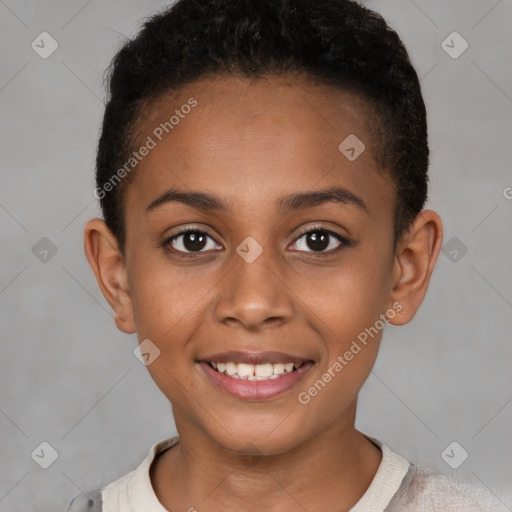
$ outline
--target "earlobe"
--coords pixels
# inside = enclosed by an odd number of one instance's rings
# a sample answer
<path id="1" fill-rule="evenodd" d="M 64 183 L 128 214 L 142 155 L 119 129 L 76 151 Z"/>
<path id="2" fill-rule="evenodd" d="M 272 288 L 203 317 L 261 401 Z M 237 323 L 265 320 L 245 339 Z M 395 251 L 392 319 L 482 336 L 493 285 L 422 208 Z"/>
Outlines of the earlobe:
<path id="1" fill-rule="evenodd" d="M 431 210 L 423 210 L 416 218 L 409 231 L 398 244 L 394 261 L 392 289 L 390 299 L 390 305 L 398 301 L 403 308 L 389 322 L 394 325 L 403 325 L 409 322 L 413 318 L 420 306 L 426 294 L 432 273 L 442 247 L 443 229 L 441 218 L 437 213 Z"/>
<path id="2" fill-rule="evenodd" d="M 84 251 L 97 280 L 99 286 L 104 296 L 114 311 L 116 326 L 123 332 L 131 334 L 135 332 L 132 304 L 128 278 L 123 257 L 119 249 L 117 241 L 102 219 L 96 218 L 87 222 L 84 232 Z"/>

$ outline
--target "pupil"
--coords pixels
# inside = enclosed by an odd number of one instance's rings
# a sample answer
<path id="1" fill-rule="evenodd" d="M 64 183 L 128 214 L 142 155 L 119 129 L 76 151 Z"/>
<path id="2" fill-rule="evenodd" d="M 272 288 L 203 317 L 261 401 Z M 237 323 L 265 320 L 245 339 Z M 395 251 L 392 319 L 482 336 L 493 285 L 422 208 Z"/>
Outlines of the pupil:
<path id="1" fill-rule="evenodd" d="M 321 251 L 328 247 L 329 243 L 328 237 L 330 236 L 327 233 L 318 231 L 319 232 L 315 232 L 309 233 L 307 237 L 307 241 L 308 245 L 311 249 Z M 322 233 L 319 235 L 317 234 Z"/>
<path id="2" fill-rule="evenodd" d="M 204 235 L 197 232 L 192 232 L 184 235 L 184 244 L 185 248 L 189 251 L 201 250 L 204 246 L 204 243 L 206 238 Z"/>

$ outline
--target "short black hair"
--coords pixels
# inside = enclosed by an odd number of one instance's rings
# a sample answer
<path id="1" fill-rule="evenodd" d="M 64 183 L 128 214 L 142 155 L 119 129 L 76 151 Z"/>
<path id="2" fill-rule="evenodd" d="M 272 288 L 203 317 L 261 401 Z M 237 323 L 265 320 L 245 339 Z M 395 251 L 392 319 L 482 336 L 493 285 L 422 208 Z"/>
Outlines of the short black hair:
<path id="1" fill-rule="evenodd" d="M 124 256 L 125 236 L 123 193 L 131 175 L 119 181 L 118 186 L 105 187 L 132 152 L 140 109 L 149 102 L 209 75 L 228 75 L 251 78 L 274 74 L 299 74 L 314 82 L 358 94 L 373 112 L 372 133 L 378 141 L 379 166 L 391 179 L 397 197 L 394 212 L 394 250 L 397 241 L 406 231 L 427 200 L 429 154 L 426 111 L 417 74 L 400 39 L 379 14 L 351 0 L 178 0 L 175 4 L 147 19 L 136 36 L 124 44 L 114 57 L 107 71 L 108 95 L 98 147 L 96 166 L 96 183 L 104 219 Z"/>

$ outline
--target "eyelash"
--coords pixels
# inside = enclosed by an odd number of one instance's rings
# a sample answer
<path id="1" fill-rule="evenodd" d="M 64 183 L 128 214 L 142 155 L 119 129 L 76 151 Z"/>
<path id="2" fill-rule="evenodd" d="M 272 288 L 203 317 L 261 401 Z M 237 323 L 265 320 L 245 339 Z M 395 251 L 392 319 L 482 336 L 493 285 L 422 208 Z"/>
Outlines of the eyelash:
<path id="1" fill-rule="evenodd" d="M 299 252 L 305 252 L 315 254 L 319 257 L 330 256 L 337 253 L 344 248 L 350 246 L 350 242 L 345 238 L 337 233 L 327 229 L 319 225 L 314 225 L 300 230 L 294 244 L 303 237 L 311 233 L 321 232 L 337 239 L 341 244 L 333 250 L 319 252 L 311 251 L 296 251 Z M 171 252 L 185 258 L 194 258 L 199 257 L 205 251 L 196 251 L 188 252 L 180 251 L 170 247 L 173 241 L 177 239 L 184 234 L 193 233 L 206 236 L 217 243 L 206 231 L 188 226 L 187 226 L 163 242 L 162 247 Z"/>

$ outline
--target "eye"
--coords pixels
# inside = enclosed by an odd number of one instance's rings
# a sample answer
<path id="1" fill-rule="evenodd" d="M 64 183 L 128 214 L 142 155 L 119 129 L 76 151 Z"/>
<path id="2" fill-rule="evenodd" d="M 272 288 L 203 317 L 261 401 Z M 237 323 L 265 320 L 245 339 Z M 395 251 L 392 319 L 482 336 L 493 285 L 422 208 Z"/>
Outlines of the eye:
<path id="1" fill-rule="evenodd" d="M 334 253 L 349 245 L 349 242 L 342 236 L 332 231 L 326 229 L 321 226 L 313 226 L 301 232 L 301 236 L 296 241 L 294 245 L 298 245 L 297 251 L 325 253 Z M 307 250 L 309 248 L 312 250 Z"/>
<path id="2" fill-rule="evenodd" d="M 167 239 L 163 244 L 166 249 L 172 252 L 187 254 L 204 252 L 211 249 L 222 248 L 204 231 L 196 229 L 186 228 L 178 233 Z"/>
<path id="3" fill-rule="evenodd" d="M 349 241 L 337 233 L 320 226 L 312 226 L 302 231 L 293 245 L 298 246 L 292 251 L 318 253 L 321 255 L 335 253 L 345 247 L 349 246 Z M 182 230 L 166 240 L 162 245 L 169 251 L 187 257 L 214 249 L 223 249 L 208 233 L 202 230 L 189 227 L 182 228 Z"/>

